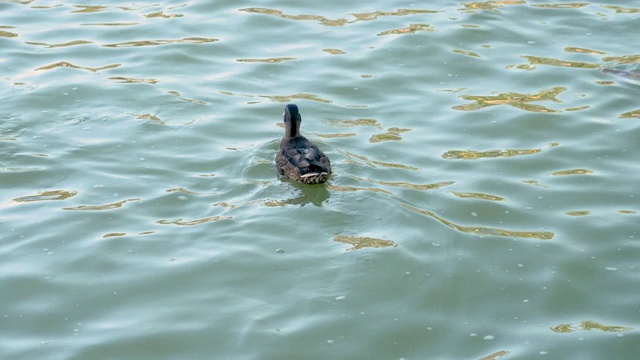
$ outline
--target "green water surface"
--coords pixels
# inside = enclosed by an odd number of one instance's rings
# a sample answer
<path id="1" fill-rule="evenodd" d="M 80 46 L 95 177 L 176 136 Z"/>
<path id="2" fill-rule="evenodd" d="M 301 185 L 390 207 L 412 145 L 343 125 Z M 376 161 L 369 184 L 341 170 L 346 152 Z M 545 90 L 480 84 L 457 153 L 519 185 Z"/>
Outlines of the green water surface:
<path id="1" fill-rule="evenodd" d="M 476 2 L 352 1 L 293 2 L 272 0 L 256 1 L 69 2 L 28 0 L 0 2 L 0 359 L 636 359 L 640 351 L 639 201 L 640 197 L 640 84 L 633 74 L 603 69 L 637 69 L 640 8 L 609 1 L 565 3 L 520 0 Z M 334 174 L 326 185 L 299 185 L 278 178 L 272 161 L 284 130 L 280 124 L 286 103 L 297 103 L 302 112 L 302 132 L 331 158 Z"/>

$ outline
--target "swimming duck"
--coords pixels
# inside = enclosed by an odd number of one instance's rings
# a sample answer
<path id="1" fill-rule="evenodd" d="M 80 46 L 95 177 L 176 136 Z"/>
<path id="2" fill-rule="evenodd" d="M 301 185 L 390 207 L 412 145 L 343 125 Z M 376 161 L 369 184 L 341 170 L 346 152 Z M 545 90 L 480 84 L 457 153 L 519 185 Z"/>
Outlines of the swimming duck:
<path id="1" fill-rule="evenodd" d="M 285 134 L 280 143 L 280 149 L 276 155 L 275 161 L 278 172 L 281 176 L 285 176 L 295 181 L 310 184 L 315 184 L 324 183 L 328 178 L 331 172 L 330 160 L 320 149 L 306 138 L 299 133 L 301 118 L 297 105 L 293 104 L 286 105 L 283 117 L 285 128 Z"/>

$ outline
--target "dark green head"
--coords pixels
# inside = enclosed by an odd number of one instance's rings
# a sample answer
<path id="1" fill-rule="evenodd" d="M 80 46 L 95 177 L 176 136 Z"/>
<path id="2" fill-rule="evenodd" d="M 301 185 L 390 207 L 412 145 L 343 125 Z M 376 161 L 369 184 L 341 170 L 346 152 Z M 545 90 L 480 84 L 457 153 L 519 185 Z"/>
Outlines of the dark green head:
<path id="1" fill-rule="evenodd" d="M 283 115 L 283 118 L 286 130 L 286 135 L 290 137 L 294 137 L 299 135 L 299 129 L 301 120 L 301 116 L 298 110 L 297 105 L 293 104 L 289 104 L 285 106 L 285 111 Z"/>

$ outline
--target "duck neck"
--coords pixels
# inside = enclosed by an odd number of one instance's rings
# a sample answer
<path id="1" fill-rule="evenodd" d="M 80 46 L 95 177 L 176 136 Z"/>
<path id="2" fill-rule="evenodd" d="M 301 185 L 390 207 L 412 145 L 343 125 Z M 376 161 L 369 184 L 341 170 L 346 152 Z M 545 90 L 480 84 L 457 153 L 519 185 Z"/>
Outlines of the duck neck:
<path id="1" fill-rule="evenodd" d="M 293 138 L 299 135 L 299 124 L 296 118 L 294 117 L 289 120 L 291 121 L 286 124 L 286 133 L 287 137 L 292 138 Z"/>

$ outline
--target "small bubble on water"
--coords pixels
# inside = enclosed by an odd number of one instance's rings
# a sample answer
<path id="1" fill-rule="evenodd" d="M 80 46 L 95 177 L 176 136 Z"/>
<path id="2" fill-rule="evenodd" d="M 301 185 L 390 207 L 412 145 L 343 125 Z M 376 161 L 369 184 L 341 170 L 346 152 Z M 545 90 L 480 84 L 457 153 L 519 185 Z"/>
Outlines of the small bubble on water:
<path id="1" fill-rule="evenodd" d="M 546 351 L 541 351 L 538 353 L 542 356 L 548 355 L 548 352 Z"/>
<path id="2" fill-rule="evenodd" d="M 477 217 L 479 215 L 475 212 L 471 212 L 471 214 L 473 217 Z"/>
<path id="3" fill-rule="evenodd" d="M 332 339 L 330 339 L 326 341 L 328 342 L 326 343 L 330 344 L 334 344 L 334 340 Z"/>
<path id="4" fill-rule="evenodd" d="M 488 335 L 484 337 L 484 340 L 491 341 L 495 339 L 495 336 L 491 335 Z"/>
<path id="5" fill-rule="evenodd" d="M 183 200 L 188 200 L 188 197 L 183 195 L 181 195 L 177 197 L 177 199 L 181 200 L 185 201 Z"/>
<path id="6" fill-rule="evenodd" d="M 476 337 L 479 335 L 476 333 L 471 333 L 470 336 L 472 337 Z"/>
<path id="7" fill-rule="evenodd" d="M 334 299 L 337 301 L 341 301 L 346 299 L 346 296 L 342 295 L 340 296 L 338 296 Z"/>
<path id="8" fill-rule="evenodd" d="M 285 250 L 281 248 L 279 248 L 275 250 L 277 253 L 285 253 Z"/>
<path id="9" fill-rule="evenodd" d="M 605 269 L 609 271 L 617 271 L 618 269 L 619 268 L 611 267 L 606 267 Z"/>

